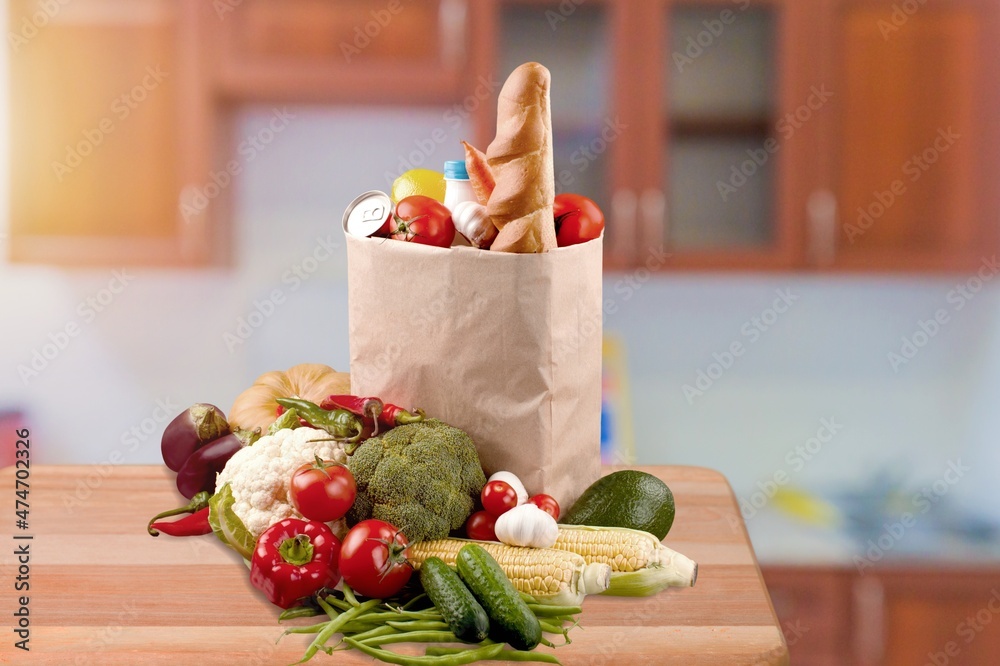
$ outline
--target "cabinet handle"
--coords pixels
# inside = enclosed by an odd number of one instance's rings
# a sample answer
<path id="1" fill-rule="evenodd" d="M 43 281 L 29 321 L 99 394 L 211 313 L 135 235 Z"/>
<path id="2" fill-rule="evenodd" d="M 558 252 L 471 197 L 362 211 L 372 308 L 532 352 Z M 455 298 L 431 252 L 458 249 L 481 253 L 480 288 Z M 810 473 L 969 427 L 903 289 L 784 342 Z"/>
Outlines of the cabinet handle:
<path id="1" fill-rule="evenodd" d="M 853 586 L 853 593 L 855 612 L 855 625 L 854 630 L 856 654 L 859 666 L 875 666 L 882 663 L 884 654 L 884 590 L 880 581 L 870 576 L 856 581 Z"/>
<path id="2" fill-rule="evenodd" d="M 807 202 L 809 245 L 809 258 L 812 264 L 819 267 L 833 265 L 836 256 L 837 206 L 836 198 L 833 193 L 826 189 L 820 189 L 812 192 Z"/>
<path id="3" fill-rule="evenodd" d="M 639 230 L 637 217 L 638 207 L 638 198 L 632 189 L 620 188 L 613 193 L 611 204 L 612 212 L 610 228 L 611 235 L 610 254 L 617 263 L 630 264 L 635 260 Z"/>
<path id="4" fill-rule="evenodd" d="M 642 215 L 642 227 L 641 232 L 642 248 L 657 247 L 663 246 L 667 231 L 666 198 L 663 191 L 657 188 L 650 188 L 643 191 L 640 198 L 640 208 Z"/>

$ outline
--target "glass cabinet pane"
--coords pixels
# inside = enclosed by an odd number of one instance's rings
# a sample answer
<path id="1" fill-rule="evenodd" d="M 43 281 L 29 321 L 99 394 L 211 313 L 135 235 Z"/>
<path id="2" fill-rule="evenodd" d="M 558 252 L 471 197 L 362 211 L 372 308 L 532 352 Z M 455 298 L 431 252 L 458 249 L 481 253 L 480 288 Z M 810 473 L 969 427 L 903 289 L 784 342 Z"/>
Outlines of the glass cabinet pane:
<path id="1" fill-rule="evenodd" d="M 775 242 L 775 163 L 780 147 L 773 138 L 776 80 L 774 57 L 776 16 L 771 8 L 740 10 L 740 4 L 674 7 L 667 18 L 668 35 L 664 109 L 666 177 L 664 188 L 668 202 L 666 241 L 676 250 L 765 250 Z"/>
<path id="2" fill-rule="evenodd" d="M 611 72 L 609 20 L 605 7 L 577 5 L 571 15 L 563 16 L 555 4 L 525 5 L 504 3 L 501 7 L 498 75 L 501 80 L 523 62 L 536 61 L 546 66 L 552 74 L 551 107 L 552 111 L 556 191 L 581 193 L 592 198 L 605 210 L 609 209 L 610 200 L 606 178 L 609 146 L 601 136 L 606 123 L 610 122 L 610 88 Z"/>

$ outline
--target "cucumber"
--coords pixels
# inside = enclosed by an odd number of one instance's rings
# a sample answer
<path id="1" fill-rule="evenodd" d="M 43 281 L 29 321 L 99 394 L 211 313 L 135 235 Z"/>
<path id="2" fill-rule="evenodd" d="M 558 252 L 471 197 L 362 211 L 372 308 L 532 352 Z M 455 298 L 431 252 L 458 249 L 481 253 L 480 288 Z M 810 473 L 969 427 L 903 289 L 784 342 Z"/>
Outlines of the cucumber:
<path id="1" fill-rule="evenodd" d="M 491 638 L 499 642 L 505 642 L 518 650 L 533 650 L 542 639 L 542 629 L 537 618 L 508 579 L 494 558 L 477 544 L 469 544 L 462 547 L 457 556 L 458 574 L 485 610 L 490 620 Z"/>
<path id="2" fill-rule="evenodd" d="M 456 637 L 463 641 L 477 643 L 487 638 L 489 631 L 489 620 L 486 612 L 456 573 L 444 561 L 437 557 L 429 557 L 421 566 L 419 574 L 421 585 L 433 603 L 440 611 L 445 621 Z"/>
<path id="3" fill-rule="evenodd" d="M 583 525 L 599 527 L 618 527 L 650 532 L 662 541 L 671 528 L 675 513 L 674 499 L 671 490 L 662 480 L 650 474 L 636 470 L 620 470 L 604 477 L 593 483 L 561 518 L 560 523 L 570 525 Z"/>

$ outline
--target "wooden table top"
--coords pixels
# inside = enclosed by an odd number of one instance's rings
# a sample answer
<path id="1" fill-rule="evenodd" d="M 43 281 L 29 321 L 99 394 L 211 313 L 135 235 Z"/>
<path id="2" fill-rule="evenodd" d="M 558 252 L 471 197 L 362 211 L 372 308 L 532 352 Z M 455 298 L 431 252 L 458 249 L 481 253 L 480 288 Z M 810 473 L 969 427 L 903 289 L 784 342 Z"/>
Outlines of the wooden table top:
<path id="1" fill-rule="evenodd" d="M 144 527 L 156 512 L 185 503 L 174 488 L 173 475 L 164 466 L 31 466 L 28 530 L 15 529 L 14 468 L 0 470 L 4 515 L 0 532 L 0 586 L 4 589 L 2 606 L 9 625 L 21 594 L 29 596 L 30 654 L 14 647 L 19 637 L 8 628 L 0 644 L 0 661 L 10 663 L 131 665 L 289 664 L 299 659 L 311 636 L 291 635 L 274 644 L 280 633 L 276 609 L 251 587 L 243 561 L 211 535 L 190 538 L 150 537 Z M 589 596 L 571 644 L 555 651 L 564 665 L 641 664 L 788 664 L 788 653 L 732 492 L 723 475 L 703 467 L 640 467 L 662 478 L 673 490 L 677 505 L 676 522 L 664 543 L 699 562 L 699 577 L 694 588 L 669 589 L 653 597 L 636 599 Z M 374 660 L 352 651 L 314 657 L 312 664 L 370 664 Z M 20 565 L 14 549 L 29 543 L 29 591 L 13 591 Z"/>

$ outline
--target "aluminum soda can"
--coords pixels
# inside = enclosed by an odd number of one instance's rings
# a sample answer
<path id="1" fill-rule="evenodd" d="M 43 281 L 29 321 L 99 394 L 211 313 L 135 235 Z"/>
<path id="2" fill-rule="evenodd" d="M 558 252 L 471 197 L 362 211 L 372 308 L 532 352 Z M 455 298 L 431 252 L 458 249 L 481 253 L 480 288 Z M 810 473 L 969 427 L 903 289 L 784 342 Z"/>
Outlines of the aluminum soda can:
<path id="1" fill-rule="evenodd" d="M 346 209 L 343 218 L 343 226 L 346 233 L 361 237 L 370 237 L 380 230 L 385 224 L 387 227 L 393 212 L 393 204 L 389 195 L 376 189 L 364 193 L 355 198 Z"/>

